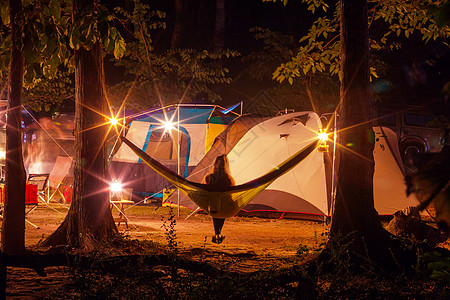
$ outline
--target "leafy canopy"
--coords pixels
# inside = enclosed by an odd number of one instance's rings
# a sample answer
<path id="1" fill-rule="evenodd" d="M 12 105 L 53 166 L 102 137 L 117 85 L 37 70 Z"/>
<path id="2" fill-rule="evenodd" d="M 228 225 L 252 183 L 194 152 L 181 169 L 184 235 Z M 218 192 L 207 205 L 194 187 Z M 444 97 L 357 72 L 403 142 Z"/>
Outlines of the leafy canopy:
<path id="1" fill-rule="evenodd" d="M 214 51 L 190 49 L 182 49 L 156 50 L 153 44 L 153 35 L 162 31 L 166 28 L 165 13 L 157 10 L 152 10 L 150 5 L 144 4 L 138 1 L 134 1 L 133 11 L 128 11 L 122 8 L 116 8 L 116 18 L 123 26 L 122 31 L 126 31 L 126 41 L 127 47 L 122 60 L 116 61 L 116 66 L 121 67 L 128 79 L 109 88 L 110 99 L 118 106 L 127 98 L 127 107 L 138 109 L 147 108 L 157 105 L 165 105 L 181 102 L 188 102 L 199 99 L 211 102 L 220 100 L 220 96 L 211 89 L 211 85 L 222 83 L 230 83 L 232 78 L 228 77 L 229 70 L 221 65 L 223 59 L 235 57 L 240 54 L 235 51 L 228 50 L 220 51 Z"/>
<path id="2" fill-rule="evenodd" d="M 220 100 L 220 96 L 210 88 L 211 84 L 228 83 L 232 80 L 228 76 L 229 70 L 221 65 L 222 59 L 238 56 L 237 52 L 228 50 L 217 52 L 189 49 L 173 49 L 156 53 L 153 44 L 153 33 L 165 29 L 165 13 L 157 10 L 151 10 L 150 6 L 135 0 L 130 11 L 120 7 L 111 12 L 104 6 L 97 4 L 88 5 L 72 20 L 72 4 L 70 0 L 23 0 L 23 9 L 18 19 L 23 29 L 23 34 L 17 38 L 25 56 L 25 75 L 24 82 L 26 102 L 36 110 L 42 109 L 46 110 L 62 101 L 68 95 L 73 94 L 74 51 L 83 48 L 89 50 L 97 41 L 102 44 L 107 57 L 113 59 L 125 72 L 124 82 L 114 85 L 110 90 L 111 97 L 120 104 L 126 97 L 129 102 L 136 102 L 139 107 L 149 107 L 159 102 L 169 103 L 178 102 L 181 98 L 185 101 L 200 98 L 210 101 Z M 0 22 L 0 82 L 6 83 L 8 72 L 10 45 L 8 10 L 8 3 L 0 2 Z"/>
<path id="3" fill-rule="evenodd" d="M 441 13 L 439 8 L 448 4 L 448 0 L 439 1 L 429 0 L 414 0 L 410 1 L 396 0 L 368 0 L 369 14 L 369 27 L 371 34 L 369 45 L 371 51 L 392 50 L 401 47 L 400 38 L 404 37 L 408 38 L 415 34 L 419 34 L 424 42 L 441 40 L 447 47 L 450 34 L 450 26 L 444 22 L 437 22 Z M 319 15 L 317 19 L 311 26 L 307 34 L 301 38 L 298 52 L 288 61 L 279 65 L 273 74 L 273 78 L 280 82 L 287 80 L 292 84 L 294 78 L 312 73 L 328 71 L 332 76 L 340 73 L 339 57 L 340 53 L 339 28 L 339 5 L 335 5 L 333 11 L 329 11 L 330 6 L 324 0 L 302 0 L 302 3 L 306 4 L 309 11 Z M 372 77 L 378 77 L 377 71 L 372 65 L 370 71 Z M 279 0 L 264 0 L 274 2 L 281 1 Z M 281 0 L 285 5 L 288 0 Z"/>
<path id="4" fill-rule="evenodd" d="M 114 17 L 104 6 L 91 4 L 85 7 L 75 22 L 72 18 L 72 4 L 70 0 L 23 0 L 23 7 L 16 21 L 20 24 L 23 32 L 20 36 L 14 37 L 23 52 L 25 60 L 24 75 L 25 100 L 30 101 L 32 107 L 37 110 L 42 109 L 49 110 L 52 105 L 58 103 L 69 94 L 73 94 L 73 85 L 69 76 L 75 71 L 73 51 L 82 48 L 89 49 L 97 42 L 101 42 L 104 46 L 105 51 L 114 55 L 117 59 L 123 56 L 125 49 L 125 42 L 121 35 L 114 26 Z M 8 2 L 2 1 L 0 5 L 0 38 L 1 42 L 0 49 L 0 82 L 5 83 L 8 75 L 8 70 L 11 40 L 9 29 Z M 46 91 L 38 96 L 37 91 Z"/>

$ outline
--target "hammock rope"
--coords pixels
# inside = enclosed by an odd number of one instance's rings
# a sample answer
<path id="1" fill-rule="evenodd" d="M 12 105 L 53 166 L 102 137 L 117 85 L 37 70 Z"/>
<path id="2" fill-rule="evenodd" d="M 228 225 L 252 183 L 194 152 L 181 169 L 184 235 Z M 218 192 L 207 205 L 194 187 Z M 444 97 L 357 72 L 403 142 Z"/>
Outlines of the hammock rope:
<path id="1" fill-rule="evenodd" d="M 318 140 L 314 141 L 293 155 L 264 175 L 246 183 L 234 186 L 224 187 L 212 187 L 209 185 L 190 181 L 180 176 L 163 165 L 136 146 L 130 141 L 124 137 L 121 137 L 122 141 L 139 157 L 150 167 L 160 175 L 170 182 L 207 213 L 216 218 L 225 218 L 232 217 L 244 207 L 260 192 L 267 188 L 271 183 L 294 167 L 302 161 L 317 148 Z"/>

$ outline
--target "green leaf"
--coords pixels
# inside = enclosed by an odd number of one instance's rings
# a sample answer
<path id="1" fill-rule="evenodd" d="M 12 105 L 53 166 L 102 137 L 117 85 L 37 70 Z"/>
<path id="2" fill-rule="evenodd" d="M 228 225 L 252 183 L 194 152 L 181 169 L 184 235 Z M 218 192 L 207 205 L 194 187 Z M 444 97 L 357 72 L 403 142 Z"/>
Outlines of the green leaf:
<path id="1" fill-rule="evenodd" d="M 299 41 L 299 43 L 300 43 L 308 39 L 310 37 L 306 35 L 307 36 L 303 36 Z"/>
<path id="2" fill-rule="evenodd" d="M 111 27 L 108 32 L 109 34 L 109 38 L 112 40 L 116 40 L 117 36 L 117 29 L 115 27 Z"/>
<path id="3" fill-rule="evenodd" d="M 280 74 L 280 72 L 278 68 L 277 68 L 273 74 L 272 76 L 272 80 L 273 79 L 279 78 L 278 77 Z"/>
<path id="4" fill-rule="evenodd" d="M 80 48 L 81 44 L 80 36 L 80 32 L 78 27 L 74 27 L 71 33 L 69 41 L 69 46 L 73 49 L 77 50 Z"/>
<path id="5" fill-rule="evenodd" d="M 9 6 L 7 2 L 8 1 L 0 1 L 0 17 L 3 23 L 4 26 L 9 25 L 10 21 L 9 14 Z"/>
<path id="6" fill-rule="evenodd" d="M 303 73 L 306 75 L 310 69 L 312 67 L 310 66 L 312 65 L 308 64 L 304 66 L 303 69 Z"/>
<path id="7" fill-rule="evenodd" d="M 35 77 L 35 73 L 33 68 L 27 68 L 26 73 L 25 71 L 24 79 L 27 85 L 28 85 L 33 82 L 33 81 Z"/>
<path id="8" fill-rule="evenodd" d="M 50 9 L 53 16 L 58 20 L 61 18 L 61 10 L 60 5 L 58 0 L 51 0 L 49 4 Z"/>
<path id="9" fill-rule="evenodd" d="M 117 59 L 121 58 L 124 54 L 126 49 L 126 45 L 125 40 L 121 37 L 123 36 L 118 35 L 117 39 L 115 40 L 114 55 L 116 59 Z"/>

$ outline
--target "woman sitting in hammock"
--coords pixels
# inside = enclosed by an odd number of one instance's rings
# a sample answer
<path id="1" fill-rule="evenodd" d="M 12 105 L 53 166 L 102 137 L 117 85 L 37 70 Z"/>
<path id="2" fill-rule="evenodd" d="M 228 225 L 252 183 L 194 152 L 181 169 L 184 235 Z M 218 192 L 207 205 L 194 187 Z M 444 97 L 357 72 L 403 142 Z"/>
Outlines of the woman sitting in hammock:
<path id="1" fill-rule="evenodd" d="M 210 185 L 215 188 L 221 188 L 235 185 L 235 181 L 231 175 L 229 169 L 229 163 L 226 155 L 217 156 L 214 163 L 213 172 L 209 174 L 204 177 L 204 183 Z M 215 234 L 212 238 L 212 242 L 219 244 L 223 241 L 225 237 L 221 235 L 221 231 L 224 224 L 225 218 L 213 218 L 213 223 Z"/>

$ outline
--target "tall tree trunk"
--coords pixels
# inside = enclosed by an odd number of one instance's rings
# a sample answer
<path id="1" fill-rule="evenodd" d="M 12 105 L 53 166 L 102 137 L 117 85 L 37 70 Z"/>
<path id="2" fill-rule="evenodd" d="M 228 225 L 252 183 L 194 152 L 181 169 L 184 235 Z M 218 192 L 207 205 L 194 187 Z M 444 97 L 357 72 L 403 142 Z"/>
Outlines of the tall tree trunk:
<path id="1" fill-rule="evenodd" d="M 174 0 L 175 4 L 174 28 L 172 35 L 171 42 L 171 48 L 177 48 L 181 47 L 182 42 L 183 30 L 185 15 L 184 17 L 183 4 L 184 0 Z"/>
<path id="2" fill-rule="evenodd" d="M 373 151 L 373 134 L 370 121 L 372 116 L 369 86 L 369 58 L 368 35 L 367 0 L 340 0 L 341 25 L 341 65 L 342 79 L 340 92 L 341 96 L 341 101 L 338 112 L 339 116 L 339 144 L 346 148 L 340 150 L 340 164 L 337 177 L 337 188 L 336 203 L 330 233 L 332 237 L 342 236 L 351 238 L 351 249 L 359 255 L 367 254 L 378 262 L 391 258 L 388 248 L 388 235 L 383 229 L 374 206 L 373 195 L 373 174 L 374 170 Z"/>
<path id="3" fill-rule="evenodd" d="M 216 0 L 216 9 L 215 28 L 214 43 L 214 47 L 216 51 L 220 51 L 224 50 L 225 46 L 225 6 L 226 0 Z"/>
<path id="4" fill-rule="evenodd" d="M 26 174 L 23 163 L 22 151 L 21 128 L 21 110 L 24 62 L 24 57 L 18 37 L 21 37 L 21 22 L 19 18 L 22 3 L 18 0 L 10 0 L 9 4 L 11 39 L 11 50 L 10 73 L 8 85 L 8 108 L 6 130 L 6 173 L 5 196 L 5 207 L 3 216 L 2 233 L 2 251 L 7 254 L 19 254 L 23 252 L 25 248 L 25 204 Z"/>
<path id="5" fill-rule="evenodd" d="M 117 234 L 117 229 L 114 223 L 109 206 L 109 197 L 107 179 L 107 161 L 106 146 L 104 142 L 107 129 L 102 116 L 105 112 L 106 101 L 104 87 L 104 75 L 101 45 L 98 41 L 89 51 L 83 48 L 75 51 L 76 70 L 75 75 L 75 98 L 76 102 L 75 123 L 74 197 L 68 215 L 56 232 L 45 242 L 46 245 L 67 243 L 72 246 L 91 251 L 98 243 L 106 242 Z M 73 7 L 74 21 L 83 9 L 91 2 L 87 0 L 73 0 Z"/>

